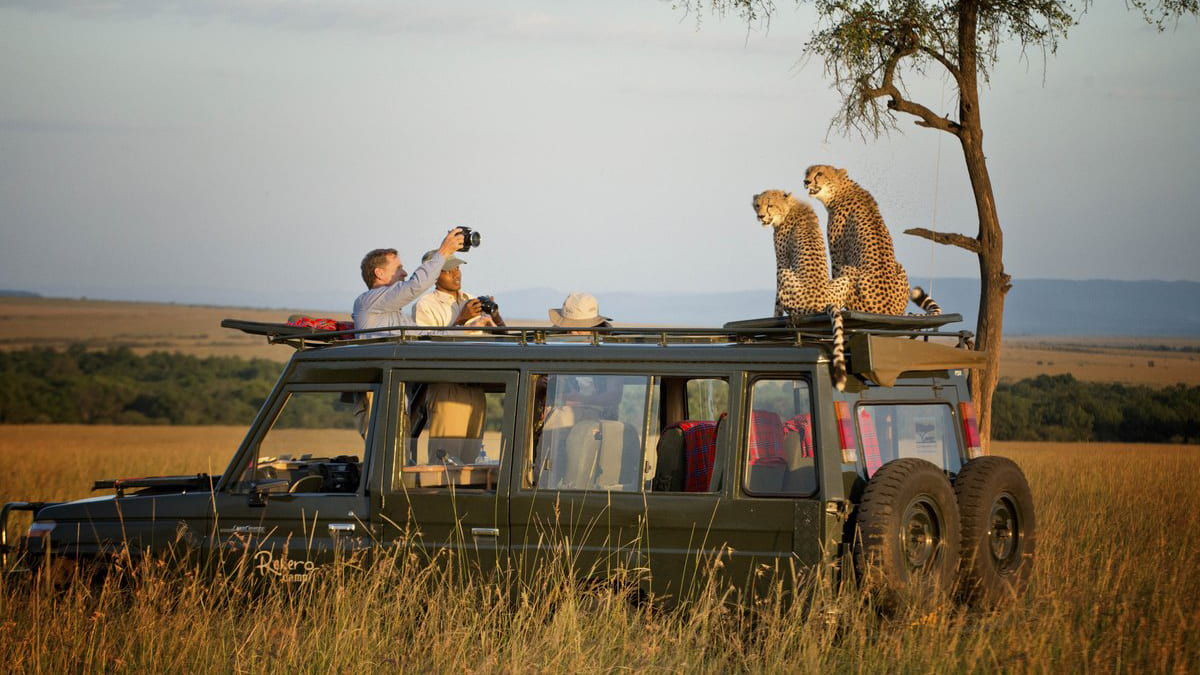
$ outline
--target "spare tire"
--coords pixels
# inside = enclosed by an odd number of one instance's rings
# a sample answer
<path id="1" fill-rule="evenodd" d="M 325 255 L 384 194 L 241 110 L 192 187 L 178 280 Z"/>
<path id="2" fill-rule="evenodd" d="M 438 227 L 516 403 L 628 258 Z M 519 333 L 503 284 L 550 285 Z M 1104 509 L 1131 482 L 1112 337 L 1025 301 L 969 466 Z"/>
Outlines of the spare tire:
<path id="1" fill-rule="evenodd" d="M 1019 594 L 1027 582 L 1032 568 L 1035 545 L 1035 520 L 1032 495 L 1023 472 L 1011 459 L 995 456 L 983 456 L 968 462 L 956 478 L 955 487 L 962 524 L 960 559 L 959 593 L 966 599 L 981 604 L 993 604 Z"/>
<path id="2" fill-rule="evenodd" d="M 953 489 L 943 470 L 923 459 L 902 458 L 887 463 L 877 470 L 866 486 L 855 516 L 856 535 L 855 562 L 859 578 L 871 583 L 880 583 L 886 591 L 903 591 L 918 582 L 947 590 L 952 588 L 959 559 L 960 543 L 960 518 Z"/>

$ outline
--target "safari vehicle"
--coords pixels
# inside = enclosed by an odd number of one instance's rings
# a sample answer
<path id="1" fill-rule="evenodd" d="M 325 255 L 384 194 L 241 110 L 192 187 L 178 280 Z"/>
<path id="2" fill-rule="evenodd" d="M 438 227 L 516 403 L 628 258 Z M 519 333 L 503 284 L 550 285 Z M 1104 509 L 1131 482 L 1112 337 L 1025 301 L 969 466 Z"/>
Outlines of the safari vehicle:
<path id="1" fill-rule="evenodd" d="M 965 370 L 980 363 L 980 353 L 964 348 L 971 334 L 941 330 L 959 317 L 886 317 L 846 312 L 849 376 L 844 392 L 832 386 L 829 318 L 822 314 L 795 328 L 774 319 L 735 322 L 716 329 L 596 328 L 581 337 L 555 328 L 507 328 L 488 335 L 447 332 L 433 337 L 408 329 L 330 332 L 228 320 L 222 323 L 297 349 L 223 474 L 106 480 L 94 485 L 115 494 L 71 503 L 8 503 L 0 519 L 2 533 L 13 510 L 33 510 L 33 524 L 15 547 L 4 546 L 6 568 L 28 568 L 44 561 L 101 558 L 119 549 L 146 556 L 179 546 L 204 555 L 237 550 L 251 556 L 254 573 L 282 582 L 303 581 L 330 564 L 338 550 L 370 551 L 407 537 L 431 553 L 449 553 L 486 572 L 501 566 L 536 574 L 539 558 L 565 546 L 579 574 L 601 576 L 620 568 L 644 570 L 638 581 L 659 598 L 686 596 L 705 562 L 719 559 L 722 579 L 746 589 L 767 570 L 785 571 L 817 567 L 878 573 L 899 588 L 918 578 L 956 585 L 964 594 L 995 598 L 1020 588 L 1029 572 L 1034 548 L 1034 516 L 1029 489 L 1019 468 L 1008 459 L 982 455 Z"/>

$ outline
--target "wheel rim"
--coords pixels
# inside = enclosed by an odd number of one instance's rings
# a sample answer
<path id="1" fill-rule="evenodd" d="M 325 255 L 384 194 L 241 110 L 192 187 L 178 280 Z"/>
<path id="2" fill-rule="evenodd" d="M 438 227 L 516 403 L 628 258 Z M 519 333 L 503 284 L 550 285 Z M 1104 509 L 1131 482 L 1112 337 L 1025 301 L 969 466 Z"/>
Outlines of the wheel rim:
<path id="1" fill-rule="evenodd" d="M 918 570 L 929 567 L 935 561 L 942 538 L 942 516 L 936 505 L 928 496 L 922 495 L 910 503 L 904 512 L 901 522 L 901 546 L 903 557 L 910 570 Z"/>
<path id="2" fill-rule="evenodd" d="M 1015 498 L 1007 493 L 1002 493 L 993 503 L 989 519 L 988 543 L 991 555 L 999 568 L 1004 569 L 1011 567 L 1016 558 L 1019 549 L 1021 530 L 1021 524 Z"/>

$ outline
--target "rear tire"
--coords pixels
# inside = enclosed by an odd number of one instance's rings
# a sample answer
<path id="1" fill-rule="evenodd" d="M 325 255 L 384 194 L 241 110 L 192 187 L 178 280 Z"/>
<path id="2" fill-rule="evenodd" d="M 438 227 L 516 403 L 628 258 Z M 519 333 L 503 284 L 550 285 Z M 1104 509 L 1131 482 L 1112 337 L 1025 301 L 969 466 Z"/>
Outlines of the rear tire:
<path id="1" fill-rule="evenodd" d="M 976 604 L 993 605 L 1019 595 L 1028 581 L 1032 569 L 1035 546 L 1035 520 L 1032 496 L 1024 474 L 1014 462 L 1004 457 L 984 456 L 967 462 L 954 483 L 962 521 L 961 562 L 959 593 L 963 598 Z"/>
<path id="2" fill-rule="evenodd" d="M 909 590 L 916 586 L 931 586 L 935 591 L 952 588 L 959 559 L 960 543 L 960 518 L 953 488 L 941 469 L 929 462 L 914 458 L 902 458 L 887 463 L 872 476 L 865 489 L 856 514 L 857 533 L 855 563 L 859 578 L 870 584 L 880 584 L 886 592 L 894 593 Z"/>

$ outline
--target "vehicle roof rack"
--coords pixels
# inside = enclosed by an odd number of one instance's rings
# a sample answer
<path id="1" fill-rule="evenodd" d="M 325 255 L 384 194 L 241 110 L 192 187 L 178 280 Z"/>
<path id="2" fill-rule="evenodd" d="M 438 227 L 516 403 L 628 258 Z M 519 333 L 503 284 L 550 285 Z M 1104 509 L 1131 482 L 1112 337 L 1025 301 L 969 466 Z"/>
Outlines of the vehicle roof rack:
<path id="1" fill-rule="evenodd" d="M 267 337 L 268 342 L 287 344 L 299 350 L 339 345 L 418 341 L 453 342 L 486 340 L 536 344 L 553 343 L 565 337 L 595 344 L 700 344 L 789 342 L 795 344 L 810 342 L 828 342 L 832 337 L 832 321 L 826 312 L 796 317 L 792 326 L 786 317 L 771 317 L 727 322 L 720 328 L 654 327 L 596 327 L 588 328 L 545 326 L 464 327 L 439 327 L 433 336 L 429 327 L 397 326 L 331 331 L 279 323 L 224 319 L 220 326 Z M 940 337 L 956 339 L 959 347 L 972 345 L 974 335 L 967 331 L 942 331 L 945 325 L 963 320 L 960 314 L 892 316 L 845 310 L 842 314 L 846 336 L 862 333 L 881 336 L 920 338 Z"/>

